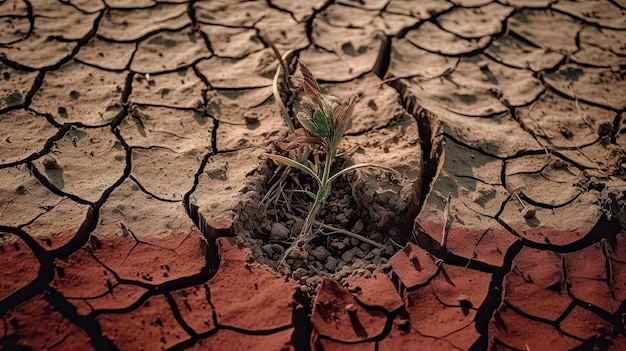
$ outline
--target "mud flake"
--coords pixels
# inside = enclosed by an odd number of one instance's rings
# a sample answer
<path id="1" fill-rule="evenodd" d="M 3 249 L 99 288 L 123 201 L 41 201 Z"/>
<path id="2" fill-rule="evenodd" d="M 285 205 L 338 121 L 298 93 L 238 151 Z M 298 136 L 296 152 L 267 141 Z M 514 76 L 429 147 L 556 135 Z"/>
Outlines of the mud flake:
<path id="1" fill-rule="evenodd" d="M 31 27 L 28 16 L 24 13 L 25 14 L 18 14 L 12 15 L 16 17 L 0 17 L 0 29 L 3 33 L 0 39 L 0 44 L 5 45 L 10 45 L 17 42 L 24 40 L 27 36 Z M 3 10 L 8 11 L 8 9 L 0 8 L 0 13 L 4 13 Z M 4 2 L 3 4 L 7 4 L 8 2 Z M 3 7 L 8 7 L 7 5 Z"/>
<path id="2" fill-rule="evenodd" d="M 36 33 L 37 35 L 31 35 L 26 39 L 10 45 L 0 47 L 0 54 L 4 55 L 9 60 L 29 68 L 36 69 L 51 67 L 68 58 L 79 43 L 72 41 L 63 41 L 47 35 L 44 33 Z M 41 47 L 46 47 L 45 55 L 41 53 Z"/>
<path id="3" fill-rule="evenodd" d="M 212 89 L 207 92 L 207 98 L 208 102 L 206 112 L 211 116 L 222 122 L 233 124 L 240 124 L 244 115 L 249 112 L 258 113 L 256 108 L 263 105 L 267 105 L 266 101 L 272 98 L 272 87 L 266 87 L 247 89 Z M 271 117 L 264 115 L 272 110 L 264 108 L 258 118 L 260 120 Z"/>
<path id="4" fill-rule="evenodd" d="M 582 344 L 582 342 L 562 334 L 554 327 L 548 324 L 527 318 L 517 313 L 505 305 L 501 305 L 489 323 L 489 344 L 494 345 L 495 340 L 517 349 L 523 350 L 528 348 L 532 350 L 557 349 L 572 349 Z M 539 301 L 537 297 L 533 297 L 529 299 L 534 302 Z M 533 334 L 532 338 L 527 337 Z"/>
<path id="5" fill-rule="evenodd" d="M 145 296 L 148 291 L 147 289 L 134 284 L 111 284 L 109 292 L 102 295 L 91 296 L 83 298 L 76 298 L 68 297 L 67 300 L 76 307 L 77 314 L 81 316 L 88 316 L 95 312 L 129 309 L 138 301 Z M 110 284 L 106 282 L 107 286 Z"/>
<path id="6" fill-rule="evenodd" d="M 183 320 L 198 334 L 206 333 L 210 332 L 216 328 L 215 322 L 213 318 L 215 313 L 209 300 L 211 293 L 207 285 L 202 286 L 195 286 L 174 291 L 171 295 Z"/>
<path id="7" fill-rule="evenodd" d="M 525 126 L 530 129 L 542 144 L 546 146 L 563 147 L 582 146 L 592 143 L 598 139 L 597 130 L 602 123 L 612 122 L 615 117 L 615 113 L 598 107 L 564 98 L 552 92 L 545 92 L 537 101 L 527 107 L 522 107 L 517 110 L 518 116 Z M 561 133 L 563 128 L 567 130 L 566 134 Z"/>
<path id="8" fill-rule="evenodd" d="M 586 21 L 593 23 L 599 24 L 600 26 L 615 29 L 626 29 L 626 21 L 624 21 L 624 15 L 626 14 L 626 10 L 622 9 L 607 1 L 592 1 L 581 3 L 567 0 L 555 3 L 554 8 Z"/>
<path id="9" fill-rule="evenodd" d="M 572 301 L 567 292 L 563 263 L 561 255 L 548 251 L 542 251 L 537 249 L 523 248 L 513 261 L 512 270 L 504 277 L 503 286 L 504 299 L 517 309 L 529 315 L 546 320 L 555 321 L 564 313 Z"/>
<path id="10" fill-rule="evenodd" d="M 28 16 L 28 10 L 27 5 L 23 1 L 17 0 L 8 0 L 0 4 L 0 13 L 6 16 Z"/>
<path id="11" fill-rule="evenodd" d="M 387 319 L 383 313 L 375 311 L 369 311 L 361 307 L 356 302 L 349 292 L 342 287 L 335 280 L 327 278 L 322 278 L 313 306 L 311 321 L 316 332 L 320 335 L 344 342 L 354 342 L 366 339 L 374 338 L 382 333 Z M 349 311 L 348 305 L 356 306 L 356 310 Z"/>
<path id="12" fill-rule="evenodd" d="M 219 0 L 215 1 L 201 1 L 194 4 L 195 9 L 198 19 L 202 23 L 220 25 L 228 27 L 250 27 L 256 23 L 262 18 L 266 16 L 271 9 L 265 1 L 232 2 L 225 0 Z"/>
<path id="13" fill-rule="evenodd" d="M 453 6 L 453 4 L 449 2 L 443 2 L 436 0 L 421 1 L 418 3 L 411 3 L 399 0 L 391 0 L 385 8 L 387 12 L 407 15 L 422 19 L 427 19 L 447 10 Z"/>
<path id="14" fill-rule="evenodd" d="M 153 279 L 150 284 L 157 284 L 200 273 L 206 264 L 204 239 L 179 202 L 163 202 L 155 199 L 140 190 L 132 180 L 128 179 L 114 190 L 100 211 L 100 221 L 92 234 L 101 242 L 108 244 L 93 248 L 94 255 L 102 262 L 124 279 L 141 280 L 144 275 L 150 275 Z M 167 276 L 163 275 L 165 265 L 171 268 L 167 272 Z"/>
<path id="15" fill-rule="evenodd" d="M 521 214 L 518 200 L 512 198 L 506 203 L 500 219 L 509 225 L 513 230 L 526 239 L 541 244 L 549 244 L 562 246 L 571 244 L 584 238 L 596 224 L 601 215 L 596 195 L 589 193 L 581 193 L 574 201 L 553 209 L 543 208 L 536 208 L 535 216 L 527 219 Z"/>
<path id="16" fill-rule="evenodd" d="M 69 123 L 79 123 L 91 126 L 99 126 L 111 122 L 122 110 L 122 93 L 119 87 L 124 87 L 126 78 L 126 73 L 109 72 L 78 63 L 74 62 L 64 65 L 59 69 L 46 74 L 43 84 L 33 98 L 31 107 L 38 112 L 51 114 L 58 124 Z M 79 88 L 80 95 L 78 99 L 72 99 L 70 92 Z"/>
<path id="17" fill-rule="evenodd" d="M 220 152 L 237 150 L 256 147 L 268 147 L 270 143 L 286 137 L 288 130 L 280 110 L 275 102 L 273 96 L 260 105 L 249 109 L 236 119 L 231 119 L 226 123 L 220 118 L 220 125 L 217 131 L 216 140 L 217 148 Z M 250 123 L 245 119 L 252 114 L 255 118 L 253 123 Z"/>
<path id="18" fill-rule="evenodd" d="M 433 279 L 429 285 L 433 290 L 434 295 L 443 304 L 449 307 L 459 307 L 465 310 L 464 313 L 469 313 L 469 309 L 478 309 L 485 301 L 489 292 L 489 286 L 492 278 L 491 274 L 457 266 L 442 264 L 438 275 Z"/>
<path id="19" fill-rule="evenodd" d="M 277 7 L 292 14 L 296 21 L 301 22 L 305 21 L 313 15 L 316 8 L 318 8 L 324 4 L 324 0 L 304 0 L 295 2 L 290 0 L 276 0 L 271 3 Z"/>
<path id="20" fill-rule="evenodd" d="M 440 115 L 444 131 L 450 136 L 470 147 L 478 149 L 492 157 L 511 157 L 523 151 L 538 150 L 542 150 L 541 146 L 536 141 L 532 136 L 524 132 L 520 126 L 511 116 L 508 112 L 488 118 L 470 118 L 454 113 L 442 111 Z"/>
<path id="21" fill-rule="evenodd" d="M 119 284 L 111 272 L 107 271 L 105 267 L 95 260 L 86 249 L 81 249 L 65 259 L 57 259 L 54 263 L 55 269 L 57 273 L 50 285 L 66 299 L 87 299 L 111 293 L 111 287 Z M 63 275 L 58 273 L 63 271 Z"/>
<path id="22" fill-rule="evenodd" d="M 133 148 L 131 151 L 131 175 L 151 194 L 163 199 L 176 200 L 182 200 L 184 195 L 193 187 L 194 181 L 193 175 L 197 172 L 200 167 L 203 154 L 199 152 L 182 154 L 171 151 L 167 149 L 157 148 L 144 149 L 140 148 Z M 204 151 L 207 153 L 211 151 Z"/>
<path id="23" fill-rule="evenodd" d="M 626 108 L 626 100 L 621 92 L 626 89 L 626 81 L 621 73 L 617 72 L 608 71 L 602 68 L 583 67 L 575 64 L 567 64 L 562 66 L 555 73 L 546 75 L 546 82 L 551 86 L 560 92 L 574 99 L 579 99 L 611 108 L 616 110 L 620 110 Z"/>
<path id="24" fill-rule="evenodd" d="M 543 92 L 545 88 L 541 82 L 533 76 L 531 71 L 526 70 L 514 69 L 490 60 L 484 56 L 476 56 L 462 60 L 454 71 L 449 76 L 450 80 L 468 89 L 478 90 L 487 89 L 480 94 L 491 94 L 501 102 L 504 106 L 516 106 L 525 105 L 533 101 Z M 473 113 L 468 113 L 468 115 L 476 115 Z"/>
<path id="25" fill-rule="evenodd" d="M 391 37 L 397 37 L 406 28 L 413 27 L 420 21 L 417 18 L 410 16 L 400 14 L 396 14 L 385 11 L 383 11 L 374 20 L 374 27 L 382 31 L 387 35 Z"/>
<path id="26" fill-rule="evenodd" d="M 401 251 L 393 255 L 389 262 L 393 270 L 393 274 L 398 277 L 399 281 L 403 284 L 406 289 L 412 289 L 428 282 L 432 277 L 436 275 L 439 269 L 433 256 L 413 243 L 408 243 L 406 247 Z"/>
<path id="27" fill-rule="evenodd" d="M 457 7 L 450 11 L 438 17 L 438 21 L 442 28 L 463 38 L 479 38 L 489 36 L 498 33 L 502 30 L 502 23 L 508 15 L 513 12 L 513 8 L 496 3 L 490 3 L 484 6 L 476 8 L 469 8 Z"/>
<path id="28" fill-rule="evenodd" d="M 459 349 L 442 338 L 434 338 L 423 335 L 413 328 L 411 322 L 406 315 L 402 314 L 394 320 L 389 334 L 378 343 L 378 350 L 383 351 L 408 351 L 417 349 L 430 350 L 435 350 L 454 351 Z M 419 320 L 415 320 L 414 323 L 419 323 Z"/>
<path id="29" fill-rule="evenodd" d="M 219 238 L 217 242 L 221 260 L 220 266 L 216 275 L 209 280 L 208 284 L 211 294 L 211 300 L 217 315 L 217 322 L 222 325 L 253 331 L 269 330 L 291 325 L 292 308 L 296 302 L 293 297 L 297 290 L 296 285 L 276 276 L 265 266 L 255 263 L 246 263 L 248 259 L 245 253 L 236 247 L 226 238 Z M 255 311 L 254 315 L 249 313 Z"/>
<path id="30" fill-rule="evenodd" d="M 122 0 L 103 0 L 108 7 L 115 9 L 142 9 L 151 7 L 157 4 L 157 2 L 153 0 L 138 0 L 131 3 L 126 2 L 128 1 Z M 171 2 L 176 2 L 175 0 Z"/>
<path id="31" fill-rule="evenodd" d="M 213 127 L 213 120 L 196 111 L 183 110 L 165 107 L 149 106 L 136 106 L 131 109 L 130 116 L 126 117 L 119 126 L 120 133 L 129 146 L 145 149 L 150 148 L 158 148 L 170 150 L 176 153 L 197 156 L 212 151 L 211 138 Z"/>
<path id="32" fill-rule="evenodd" d="M 544 8 L 548 7 L 551 2 L 552 4 L 552 0 L 503 0 L 502 3 L 517 8 Z"/>
<path id="33" fill-rule="evenodd" d="M 440 28 L 436 24 L 429 22 L 425 22 L 417 28 L 408 32 L 405 38 L 421 49 L 440 54 L 453 56 L 455 55 L 466 54 L 480 50 L 489 44 L 490 38 L 486 37 L 475 39 L 464 39 L 457 36 Z"/>
<path id="34" fill-rule="evenodd" d="M 373 11 L 357 7 L 347 6 L 340 4 L 333 4 L 326 9 L 322 14 L 320 18 L 331 25 L 339 27 L 356 28 L 362 28 L 370 26 L 373 22 L 375 17 L 379 15 L 379 11 Z"/>
<path id="35" fill-rule="evenodd" d="M 26 165 L 22 164 L 15 167 L 5 168 L 0 170 L 0 214 L 0 224 L 5 226 L 16 227 L 22 226 L 28 224 L 43 215 L 62 201 L 61 197 L 56 195 L 44 186 L 31 174 Z"/>
<path id="36" fill-rule="evenodd" d="M 3 268 L 0 272 L 0 301 L 16 293 L 22 288 L 33 282 L 39 276 L 38 271 L 42 265 L 33 252 L 25 242 L 15 235 L 10 233 L 0 232 L 0 262 Z"/>
<path id="37" fill-rule="evenodd" d="M 189 339 L 190 337 L 178 323 L 175 318 L 167 301 L 163 295 L 157 295 L 150 298 L 138 308 L 122 314 L 115 314 L 115 313 L 99 315 L 96 319 L 98 323 L 102 326 L 102 335 L 112 340 L 115 345 L 121 349 L 125 349 L 164 350 L 182 341 Z M 137 333 L 138 329 L 142 331 L 140 334 Z"/>
<path id="38" fill-rule="evenodd" d="M 282 52 L 289 50 L 294 50 L 303 49 L 310 44 L 306 32 L 306 24 L 297 22 L 290 14 L 283 12 L 272 12 L 272 14 L 263 18 L 255 24 L 255 29 L 257 29 L 261 35 L 267 38 Z M 298 1 L 298 3 L 303 3 L 307 1 Z M 271 4 L 277 5 L 274 0 Z"/>
<path id="39" fill-rule="evenodd" d="M 127 9 L 111 9 L 104 15 L 99 25 L 97 34 L 109 40 L 125 42 L 136 41 L 153 32 L 160 30 L 179 30 L 192 22 L 187 14 L 187 4 L 157 4 L 149 8 L 134 11 Z"/>
<path id="40" fill-rule="evenodd" d="M 380 306 L 390 313 L 395 312 L 403 306 L 403 302 L 394 285 L 389 276 L 381 271 L 376 271 L 371 278 L 363 278 L 357 279 L 351 282 L 348 288 L 352 295 L 362 303 L 369 306 Z"/>
<path id="41" fill-rule="evenodd" d="M 611 293 L 610 287 L 607 283 L 610 278 L 606 269 L 607 265 L 607 259 L 604 255 L 602 244 L 595 244 L 584 249 L 572 253 L 564 254 L 565 260 L 565 269 L 570 285 L 570 291 L 573 297 L 577 299 L 601 308 L 611 314 L 615 313 L 620 305 L 620 301 L 615 300 Z"/>
<path id="42" fill-rule="evenodd" d="M 508 19 L 508 23 L 510 30 L 521 36 L 535 45 L 555 52 L 564 53 L 571 53 L 577 51 L 576 36 L 582 27 L 580 22 L 567 15 L 547 9 L 524 9 Z"/>
<path id="43" fill-rule="evenodd" d="M 446 250 L 453 254 L 468 260 L 473 260 L 500 267 L 504 264 L 504 257 L 510 246 L 518 239 L 493 219 L 480 213 L 481 208 L 472 209 L 472 200 L 465 194 L 461 194 L 452 198 L 448 220 L 446 226 Z M 441 197 L 432 194 L 427 197 L 426 203 L 415 221 L 415 228 L 421 234 L 428 236 L 435 242 L 441 242 L 443 233 L 443 220 L 444 216 L 443 207 L 445 203 L 441 202 Z M 440 191 L 439 189 L 445 189 L 438 180 L 433 189 Z M 499 200 L 495 199 L 494 204 L 499 204 L 506 198 L 504 197 Z M 494 207 L 493 211 L 498 211 L 499 207 Z M 507 194 L 502 191 L 502 195 Z"/>
<path id="44" fill-rule="evenodd" d="M 312 46 L 302 52 L 300 58 L 303 62 L 307 62 L 310 70 L 316 73 L 316 78 L 321 81 L 338 82 L 348 81 L 372 70 L 378 57 L 378 51 L 383 40 L 382 33 L 376 33 L 371 29 L 349 28 L 342 28 L 334 27 L 322 21 L 316 21 L 312 35 L 312 39 L 316 46 Z M 338 41 L 337 38 L 346 38 Z"/>
<path id="45" fill-rule="evenodd" d="M 537 72 L 553 68 L 565 57 L 561 54 L 544 48 L 537 48 L 524 41 L 518 39 L 513 36 L 510 35 L 506 36 L 502 36 L 497 39 L 487 48 L 486 53 L 489 57 L 499 62 L 522 69 L 530 69 Z"/>
<path id="46" fill-rule="evenodd" d="M 222 329 L 213 335 L 198 341 L 193 347 L 189 348 L 190 351 L 217 350 L 223 349 L 244 350 L 282 350 L 287 349 L 291 346 L 292 335 L 294 332 L 294 328 L 291 328 L 265 335 L 254 335 L 244 334 L 226 329 Z"/>
<path id="47" fill-rule="evenodd" d="M 342 58 L 353 60 L 362 59 L 370 59 L 374 63 L 378 48 L 381 38 L 369 29 L 359 28 L 351 28 L 335 27 L 323 21 L 319 20 L 314 22 L 315 24 L 312 35 L 312 39 L 316 45 L 328 51 L 334 52 Z M 326 80 L 321 77 L 316 72 L 316 77 L 320 80 Z M 319 71 L 312 68 L 313 71 L 317 72 Z"/>
<path id="48" fill-rule="evenodd" d="M 551 207 L 558 207 L 566 205 L 571 202 L 582 193 L 582 189 L 576 185 L 580 183 L 585 179 L 581 171 L 573 165 L 565 161 L 558 159 L 551 159 L 544 155 L 538 155 L 536 156 L 529 156 L 513 159 L 506 162 L 507 167 L 506 174 L 506 188 L 512 193 L 517 192 L 521 197 L 529 199 L 535 203 Z M 532 163 L 542 167 L 535 171 L 532 170 Z"/>
<path id="49" fill-rule="evenodd" d="M 204 82 L 197 76 L 192 68 L 182 68 L 174 72 L 161 74 L 150 75 L 150 79 L 145 79 L 146 76 L 136 75 L 132 83 L 132 92 L 129 100 L 134 103 L 139 104 L 144 104 L 161 106 L 165 107 L 195 109 L 203 105 L 202 91 L 207 88 Z"/>
<path id="50" fill-rule="evenodd" d="M 458 63 L 458 59 L 446 57 L 423 50 L 415 46 L 406 39 L 394 39 L 392 40 L 391 59 L 389 69 L 389 73 L 396 77 L 406 78 L 407 77 L 415 77 L 421 79 L 427 79 L 434 78 L 454 69 Z"/>
<path id="51" fill-rule="evenodd" d="M 448 306 L 439 301 L 432 287 L 426 286 L 414 291 L 408 292 L 405 297 L 405 306 L 410 322 L 411 328 L 421 335 L 432 338 L 441 339 L 447 339 L 456 333 L 463 332 L 466 328 L 470 328 L 471 334 L 461 339 L 464 345 L 461 349 L 466 349 L 474 343 L 480 336 L 474 327 L 474 320 L 476 316 L 476 310 L 452 306 Z"/>
<path id="52" fill-rule="evenodd" d="M 97 201 L 107 189 L 123 176 L 125 166 L 125 151 L 113 133 L 106 127 L 89 129 L 72 127 L 61 140 L 54 143 L 51 152 L 55 156 L 59 169 L 48 169 L 43 165 L 44 157 L 38 159 L 33 162 L 38 171 L 43 175 L 58 189 L 89 201 Z"/>
<path id="53" fill-rule="evenodd" d="M 252 53 L 262 50 L 264 47 L 255 30 L 248 28 L 236 28 L 217 25 L 202 24 L 200 28 L 207 35 L 213 51 L 218 57 L 225 58 L 240 59 Z"/>
<path id="54" fill-rule="evenodd" d="M 311 349 L 320 350 L 346 351 L 372 351 L 376 350 L 375 346 L 375 342 L 360 342 L 356 344 L 347 344 L 336 342 L 332 340 L 324 338 L 318 338 L 312 341 Z"/>
<path id="55" fill-rule="evenodd" d="M 4 324 L 4 329 L 0 334 L 0 339 L 7 340 L 15 339 L 15 349 L 20 349 L 20 346 L 28 349 L 71 350 L 94 350 L 90 345 L 90 338 L 84 330 L 72 323 L 60 314 L 55 307 L 51 305 L 40 295 L 9 309 L 4 316 L 5 320 L 13 322 Z"/>
<path id="56" fill-rule="evenodd" d="M 199 214 L 209 223 L 216 221 L 227 221 L 232 223 L 236 218 L 240 218 L 243 222 L 250 221 L 259 224 L 255 221 L 263 214 L 258 208 L 250 209 L 250 213 L 243 213 L 239 211 L 241 203 L 247 203 L 246 198 L 255 199 L 258 207 L 262 183 L 261 179 L 265 179 L 258 170 L 258 164 L 262 149 L 243 149 L 232 152 L 223 153 L 210 157 L 203 173 L 199 176 L 197 188 L 191 196 L 190 200 L 193 205 L 198 207 Z M 210 176 L 216 172 L 226 173 L 222 180 Z"/>
<path id="57" fill-rule="evenodd" d="M 213 57 L 209 59 L 200 61 L 197 65 L 198 70 L 207 79 L 213 88 L 258 88 L 272 85 L 274 73 L 277 67 L 277 63 L 271 49 L 267 48 L 248 55 L 242 59 L 238 60 L 227 58 Z"/>
<path id="58" fill-rule="evenodd" d="M 454 113 L 469 116 L 489 116 L 507 111 L 507 109 L 493 93 L 485 86 L 474 86 L 470 80 L 469 84 L 460 85 L 447 78 L 440 78 L 422 81 L 413 80 L 409 81 L 405 81 L 412 91 L 417 95 L 418 99 L 423 100 L 425 105 L 429 103 L 442 107 Z"/>
<path id="59" fill-rule="evenodd" d="M 190 65 L 201 58 L 209 58 L 211 54 L 206 46 L 204 41 L 198 33 L 188 29 L 175 32 L 160 32 L 149 37 L 138 43 L 137 50 L 134 54 L 130 67 L 130 69 L 136 72 L 149 73 L 155 73 L 179 69 Z"/>
<path id="60" fill-rule="evenodd" d="M 559 323 L 559 326 L 563 332 L 581 339 L 590 339 L 595 336 L 606 335 L 612 331 L 613 327 L 610 323 L 592 312 L 576 305 L 571 312 Z"/>
<path id="61" fill-rule="evenodd" d="M 84 225 L 94 219 L 90 206 L 83 204 L 79 204 L 67 198 L 64 198 L 53 207 L 47 207 L 45 212 L 23 228 L 28 234 L 40 242 L 41 245 L 47 250 L 56 250 L 66 245 L 78 235 L 84 235 Z M 63 221 L 59 222 L 58 218 L 63 218 Z"/>
<path id="62" fill-rule="evenodd" d="M 463 185 L 468 184 L 472 190 L 479 190 L 479 182 L 486 186 L 494 186 L 502 185 L 501 173 L 504 163 L 498 159 L 481 153 L 466 146 L 447 140 L 443 144 L 443 169 L 450 175 L 460 178 L 465 178 L 459 181 Z M 443 195 L 445 189 L 441 189 Z"/>
<path id="63" fill-rule="evenodd" d="M 34 32 L 38 34 L 60 39 L 64 41 L 68 41 L 79 40 L 85 37 L 93 28 L 98 14 L 96 13 L 87 14 L 66 3 L 59 3 L 51 1 L 37 1 L 33 3 L 34 21 Z"/>
<path id="64" fill-rule="evenodd" d="M 0 148 L 3 152 L 0 156 L 0 163 L 10 163 L 19 161 L 33 156 L 45 148 L 46 141 L 58 133 L 57 128 L 50 124 L 44 117 L 35 115 L 22 109 L 8 111 L 0 115 Z"/>
<path id="65" fill-rule="evenodd" d="M 626 40 L 624 39 L 623 30 L 614 30 L 586 25 L 580 33 L 580 50 L 572 54 L 572 61 L 579 63 L 593 66 L 616 67 L 626 64 L 626 59 L 622 56 L 626 51 Z"/>
<path id="66" fill-rule="evenodd" d="M 37 75 L 37 72 L 27 72 L 14 69 L 1 63 L 0 64 L 0 82 L 2 82 L 2 88 L 0 88 L 0 110 L 9 107 L 20 105 L 22 105 L 27 94 L 31 88 Z M 3 130 L 7 128 L 0 128 Z"/>

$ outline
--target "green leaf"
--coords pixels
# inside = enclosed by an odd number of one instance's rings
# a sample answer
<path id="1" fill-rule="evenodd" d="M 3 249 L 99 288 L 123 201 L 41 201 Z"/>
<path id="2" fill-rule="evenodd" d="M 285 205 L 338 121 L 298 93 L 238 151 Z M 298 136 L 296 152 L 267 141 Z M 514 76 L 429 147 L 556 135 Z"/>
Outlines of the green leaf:
<path id="1" fill-rule="evenodd" d="M 264 154 L 269 158 L 276 161 L 280 162 L 286 165 L 291 167 L 296 168 L 306 173 L 315 179 L 315 180 L 321 188 L 322 183 L 321 180 L 315 172 L 308 167 L 296 161 L 286 157 L 278 155 L 270 154 Z"/>
<path id="2" fill-rule="evenodd" d="M 319 109 L 315 111 L 313 118 L 313 122 L 317 128 L 317 134 L 322 137 L 329 137 L 331 133 L 331 122 L 327 115 Z"/>

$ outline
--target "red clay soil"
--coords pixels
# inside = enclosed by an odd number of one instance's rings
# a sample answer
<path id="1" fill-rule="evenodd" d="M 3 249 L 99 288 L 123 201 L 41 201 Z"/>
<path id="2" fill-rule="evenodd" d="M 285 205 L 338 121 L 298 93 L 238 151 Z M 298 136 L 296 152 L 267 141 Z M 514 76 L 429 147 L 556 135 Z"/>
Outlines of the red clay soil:
<path id="1" fill-rule="evenodd" d="M 302 0 L 215 1 L 7 0 L 0 2 L 0 350 L 626 350 L 626 78 L 626 0 L 510 0 Z M 276 167 L 263 156 L 291 132 L 279 105 L 294 114 L 302 95 L 293 76 L 299 76 L 295 58 L 303 61 L 319 80 L 323 91 L 345 100 L 360 92 L 353 123 L 341 148 L 343 162 L 375 162 L 397 169 L 394 177 L 365 173 L 347 176 L 337 198 L 319 219 L 347 230 L 360 231 L 383 246 L 378 248 L 333 234 L 298 260 L 287 261 L 279 273 L 264 263 L 275 264 L 298 220 L 275 224 L 276 213 L 260 205 Z M 286 55 L 286 67 L 279 66 L 271 45 Z"/>

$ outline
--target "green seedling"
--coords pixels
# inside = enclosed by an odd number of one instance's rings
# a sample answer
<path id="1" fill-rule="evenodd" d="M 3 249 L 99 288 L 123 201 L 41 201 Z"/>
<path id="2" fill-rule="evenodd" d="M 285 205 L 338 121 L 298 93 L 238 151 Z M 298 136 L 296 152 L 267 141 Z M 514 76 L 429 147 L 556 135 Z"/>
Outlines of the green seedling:
<path id="1" fill-rule="evenodd" d="M 342 104 L 339 99 L 333 96 L 322 94 L 318 84 L 313 75 L 303 63 L 298 62 L 303 75 L 302 86 L 306 95 L 301 100 L 301 110 L 296 116 L 303 128 L 295 131 L 289 144 L 295 148 L 303 145 L 320 146 L 325 152 L 324 163 L 315 156 L 313 161 L 306 159 L 302 162 L 288 157 L 267 153 L 267 157 L 275 161 L 304 172 L 314 180 L 317 189 L 315 193 L 308 190 L 303 190 L 313 201 L 300 233 L 290 248 L 286 251 L 281 263 L 292 250 L 304 244 L 313 238 L 312 226 L 318 213 L 324 202 L 331 194 L 333 182 L 346 173 L 365 167 L 374 167 L 396 172 L 392 168 L 369 163 L 352 165 L 331 175 L 331 169 L 343 136 L 350 127 L 355 104 L 358 100 L 358 95 L 351 97 L 346 104 Z"/>

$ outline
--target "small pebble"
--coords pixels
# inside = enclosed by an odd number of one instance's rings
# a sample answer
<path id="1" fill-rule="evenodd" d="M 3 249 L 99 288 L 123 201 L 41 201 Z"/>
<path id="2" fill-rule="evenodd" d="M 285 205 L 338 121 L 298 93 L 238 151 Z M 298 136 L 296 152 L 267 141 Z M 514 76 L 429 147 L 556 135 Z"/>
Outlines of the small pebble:
<path id="1" fill-rule="evenodd" d="M 43 163 L 44 167 L 47 169 L 58 169 L 60 168 L 57 162 L 53 157 L 49 156 L 48 156 L 44 158 Z"/>
<path id="2" fill-rule="evenodd" d="M 286 240 L 290 237 L 290 233 L 289 229 L 280 223 L 272 223 L 271 228 L 270 235 L 270 239 L 273 240 Z"/>
<path id="3" fill-rule="evenodd" d="M 263 245 L 262 248 L 263 252 L 269 257 L 271 257 L 274 253 L 274 251 L 271 244 L 265 244 L 267 245 Z"/>
<path id="4" fill-rule="evenodd" d="M 307 270 L 303 268 L 297 268 L 292 274 L 292 278 L 295 280 L 299 280 L 306 276 L 307 274 Z"/>
<path id="5" fill-rule="evenodd" d="M 310 254 L 320 261 L 326 261 L 327 257 L 331 254 L 330 253 L 324 246 L 318 246 L 310 252 Z"/>
<path id="6" fill-rule="evenodd" d="M 272 247 L 273 252 L 279 255 L 281 255 L 283 254 L 285 250 L 281 245 L 277 244 L 271 244 L 271 249 Z"/>
<path id="7" fill-rule="evenodd" d="M 349 251 L 344 252 L 341 257 L 343 261 L 348 262 L 352 262 L 354 258 L 354 255 L 353 250 L 347 250 Z"/>
<path id="8" fill-rule="evenodd" d="M 327 259 L 326 264 L 325 262 L 324 267 L 327 271 L 331 272 L 333 272 L 335 271 L 337 267 L 338 261 L 335 257 L 331 256 L 330 255 Z"/>

